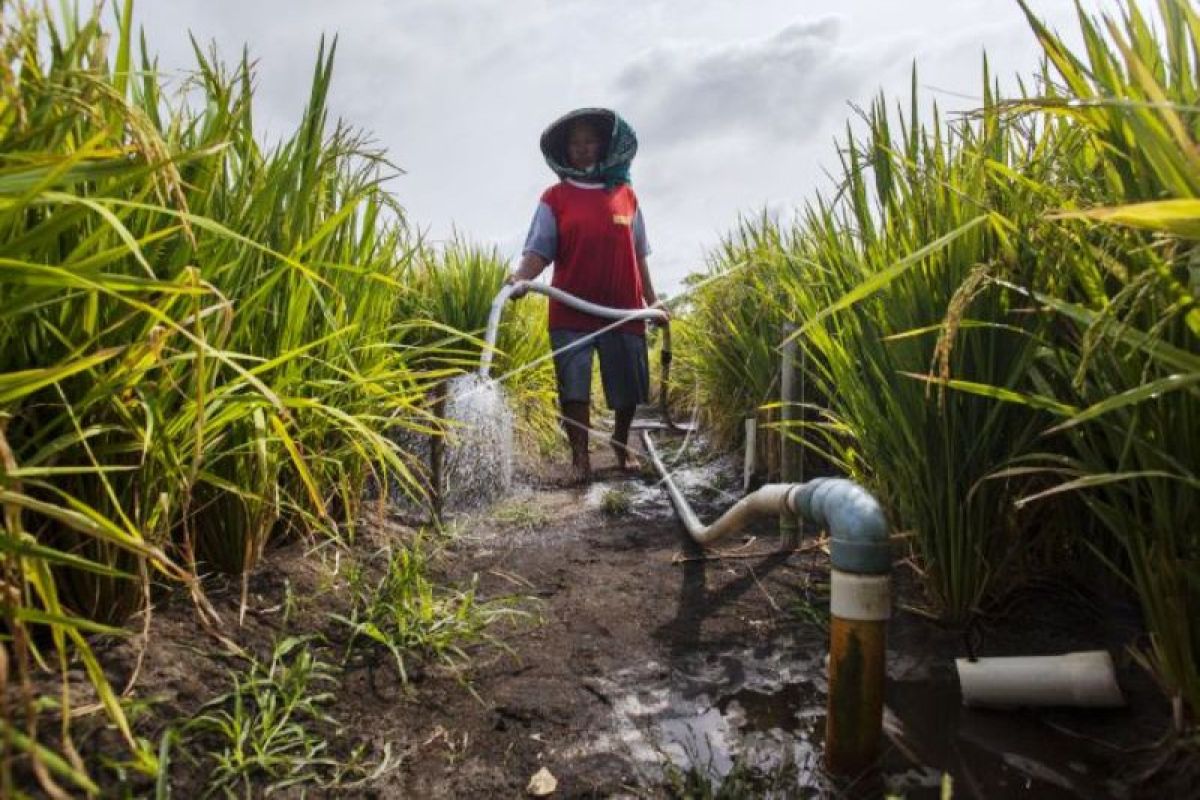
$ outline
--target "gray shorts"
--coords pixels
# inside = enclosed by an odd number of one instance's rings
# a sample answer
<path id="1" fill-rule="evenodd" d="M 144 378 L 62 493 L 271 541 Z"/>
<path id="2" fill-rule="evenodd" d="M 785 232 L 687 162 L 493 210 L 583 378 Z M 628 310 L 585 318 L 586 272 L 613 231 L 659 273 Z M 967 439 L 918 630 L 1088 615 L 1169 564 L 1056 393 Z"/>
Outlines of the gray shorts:
<path id="1" fill-rule="evenodd" d="M 597 351 L 606 402 L 611 409 L 628 409 L 649 400 L 649 371 L 646 341 L 644 336 L 612 330 L 600 333 L 556 329 L 550 331 L 560 402 L 589 402 L 591 397 L 592 353 Z"/>

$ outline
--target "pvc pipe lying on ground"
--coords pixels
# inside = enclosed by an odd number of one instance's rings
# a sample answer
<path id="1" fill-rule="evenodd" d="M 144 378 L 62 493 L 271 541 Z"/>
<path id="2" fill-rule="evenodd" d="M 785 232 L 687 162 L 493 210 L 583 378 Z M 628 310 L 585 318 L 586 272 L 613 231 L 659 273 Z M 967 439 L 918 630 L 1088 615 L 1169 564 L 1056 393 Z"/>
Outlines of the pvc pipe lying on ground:
<path id="1" fill-rule="evenodd" d="M 1054 656 L 981 658 L 976 660 L 957 659 L 956 663 L 964 704 L 968 706 L 987 707 L 1042 706 L 1119 707 L 1126 704 L 1116 681 L 1112 659 L 1107 650 L 1077 652 Z"/>
<path id="2" fill-rule="evenodd" d="M 701 523 L 664 466 L 648 432 L 643 431 L 641 437 L 644 449 L 661 478 L 671 500 L 672 504 L 690 536 L 700 545 L 709 545 L 725 536 L 743 529 L 757 516 L 779 513 L 787 509 L 787 496 L 794 487 L 786 484 L 766 484 L 740 500 L 715 522 L 708 527 Z"/>
<path id="3" fill-rule="evenodd" d="M 825 528 L 831 538 L 831 553 L 836 565 L 844 571 L 871 574 L 885 574 L 890 571 L 891 557 L 886 517 L 878 503 L 867 491 L 850 480 L 834 478 L 818 478 L 802 484 L 768 484 L 745 496 L 713 523 L 705 527 L 698 519 L 664 465 L 648 432 L 643 431 L 641 437 L 644 449 L 661 478 L 677 513 L 691 537 L 698 543 L 706 546 L 743 529 L 757 516 L 790 512 Z"/>

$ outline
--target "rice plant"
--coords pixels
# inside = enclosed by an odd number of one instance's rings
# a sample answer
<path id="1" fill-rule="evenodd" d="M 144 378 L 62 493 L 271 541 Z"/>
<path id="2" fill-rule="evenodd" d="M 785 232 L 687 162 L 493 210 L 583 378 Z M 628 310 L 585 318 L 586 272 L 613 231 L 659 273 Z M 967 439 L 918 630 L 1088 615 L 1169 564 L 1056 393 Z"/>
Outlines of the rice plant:
<path id="1" fill-rule="evenodd" d="M 1031 131 L 998 124 L 990 87 L 984 121 L 945 128 L 937 119 L 924 128 L 914 113 L 892 116 L 881 99 L 865 114 L 866 135 L 847 134 L 843 150 L 845 182 L 837 199 L 814 201 L 790 232 L 765 219 L 740 226 L 739 241 L 751 244 L 759 267 L 748 279 L 742 269 L 729 281 L 748 284 L 757 301 L 753 320 L 777 319 L 764 329 L 726 327 L 721 338 L 711 323 L 702 330 L 729 353 L 722 361 L 774 377 L 787 323 L 799 328 L 808 403 L 822 410 L 801 423 L 806 446 L 875 488 L 904 528 L 913 529 L 931 608 L 944 618 L 961 619 L 975 611 L 1014 553 L 1021 523 L 1003 509 L 1010 486 L 982 479 L 1017 453 L 1040 430 L 1037 414 L 978 397 L 935 392 L 912 376 L 935 370 L 961 379 L 1011 387 L 1028 373 L 1038 341 L 1037 321 L 1024 317 L 1002 291 L 986 285 L 987 275 L 1025 275 L 1032 265 L 1000 211 L 1019 221 L 1034 218 L 1043 202 L 1033 191 L 999 178 L 1000 170 L 1025 170 Z M 708 396 L 732 396 L 731 384 L 754 385 L 737 374 L 712 382 Z M 714 298 L 712 315 L 727 315 L 728 292 Z"/>
<path id="2" fill-rule="evenodd" d="M 1049 388 L 1063 407 L 1052 431 L 1058 448 L 1029 453 L 1020 466 L 1045 471 L 1059 480 L 1021 502 L 1030 505 L 1067 494 L 1079 497 L 1122 550 L 1111 562 L 1137 592 L 1151 637 L 1145 658 L 1173 703 L 1176 729 L 1200 748 L 1200 477 L 1195 458 L 1200 446 L 1200 312 L 1197 304 L 1200 202 L 1200 17 L 1188 3 L 1159 0 L 1160 32 L 1154 31 L 1135 3 L 1126 6 L 1121 17 L 1078 15 L 1087 50 L 1085 59 L 1071 54 L 1059 38 L 1029 16 L 1058 78 L 1019 112 L 1044 114 L 1087 137 L 1089 174 L 1096 179 L 1053 216 L 1061 240 L 1067 245 L 1070 269 L 1055 281 L 1011 287 L 1012 292 L 1036 298 L 1056 324 L 1051 362 L 1056 368 Z"/>
<path id="3" fill-rule="evenodd" d="M 1037 307 L 1049 323 L 1038 365 L 1018 392 L 1001 392 L 994 386 L 945 382 L 956 390 L 1049 410 L 1054 418 L 1035 446 L 995 471 L 996 480 L 1037 475 L 1043 482 L 1016 502 L 1020 509 L 1036 509 L 1069 498 L 1084 505 L 1106 541 L 1083 540 L 1137 592 L 1150 636 L 1149 649 L 1141 654 L 1171 700 L 1179 739 L 1194 752 L 1200 744 L 1200 565 L 1200 479 L 1193 454 L 1200 451 L 1200 310 L 1196 305 L 1197 174 L 1198 101 L 1200 92 L 1200 18 L 1187 4 L 1163 0 L 1158 5 L 1162 33 L 1156 33 L 1134 3 L 1127 5 L 1121 18 L 1078 15 L 1087 50 L 1085 60 L 1074 55 L 1031 14 L 1030 21 L 1054 70 L 1043 82 L 1045 94 L 1010 103 L 1009 110 L 1020 117 L 1037 116 L 1081 145 L 1071 159 L 1062 161 L 1052 181 L 1039 177 L 1039 189 L 1058 204 L 1044 224 L 1040 252 L 1055 254 L 1028 280 L 999 282 L 1004 291 Z"/>
<path id="4" fill-rule="evenodd" d="M 803 440 L 876 489 L 910 539 L 933 612 L 960 621 L 1034 569 L 1054 569 L 1090 551 L 1126 580 L 1140 599 L 1151 639 L 1144 657 L 1175 706 L 1177 726 L 1194 748 L 1200 651 L 1196 451 L 1198 423 L 1197 192 L 1200 182 L 1200 17 L 1185 1 L 1159 0 L 1156 27 L 1132 1 L 1115 16 L 1078 15 L 1085 51 L 1077 55 L 1029 12 L 1030 27 L 1046 53 L 1045 69 L 1013 98 L 1002 98 L 984 68 L 982 107 L 960 119 L 944 122 L 934 107 L 929 123 L 920 125 L 916 91 L 904 113 L 879 100 L 863 113 L 863 133 L 847 133 L 842 145 L 843 181 L 836 196 L 814 200 L 790 230 L 767 220 L 744 222 L 715 259 L 714 274 L 739 272 L 747 254 L 761 266 L 750 278 L 766 328 L 726 323 L 728 293 L 699 298 L 695 339 L 721 341 L 722 355 L 705 354 L 688 373 L 717 414 L 742 385 L 765 385 L 775 368 L 756 366 L 757 384 L 735 371 L 758 349 L 778 346 L 777 316 L 798 324 L 806 376 L 822 415 L 798 424 Z"/>
<path id="5" fill-rule="evenodd" d="M 12 755 L 18 752 L 49 795 L 62 796 L 60 783 L 89 788 L 70 739 L 71 700 L 65 689 L 56 737 L 61 756 L 41 744 L 29 676 L 37 664 L 64 674 L 80 658 L 103 706 L 146 772 L 155 770 L 155 753 L 136 739 L 84 636 L 144 605 L 151 575 L 188 584 L 205 625 L 221 624 L 204 598 L 198 574 L 215 569 L 247 575 L 272 537 L 290 532 L 350 535 L 368 477 L 419 487 L 414 461 L 384 434 L 391 428 L 425 426 L 427 390 L 438 378 L 413 366 L 428 356 L 428 346 L 412 344 L 427 323 L 401 315 L 414 248 L 401 210 L 381 186 L 391 168 L 354 130 L 327 124 L 326 104 L 334 47 L 320 47 L 304 118 L 295 134 L 268 150 L 255 137 L 249 58 L 230 69 L 196 47 L 197 70 L 188 89 L 203 103 L 170 96 L 143 41 L 138 55 L 130 1 L 118 8 L 116 35 L 109 47 L 103 4 L 82 18 L 68 8 L 60 17 L 23 3 L 6 4 L 0 46 L 0 504 L 4 508 L 2 610 L 13 661 L 6 671 L 25 692 L 3 696 L 4 760 L 0 768 L 0 794 L 11 794 Z"/>
<path id="6" fill-rule="evenodd" d="M 674 325 L 678 358 L 673 380 L 681 387 L 691 387 L 680 400 L 696 403 L 704 421 L 719 443 L 729 444 L 739 440 L 743 418 L 759 415 L 759 409 L 778 400 L 779 357 L 774 345 L 790 332 L 787 326 L 792 317 L 785 305 L 778 302 L 777 285 L 774 276 L 793 268 L 788 264 L 789 250 L 782 245 L 782 232 L 768 216 L 743 219 L 734 232 L 726 235 L 719 248 L 709 255 L 709 278 L 730 272 L 728 279 L 711 282 L 692 291 L 687 310 Z"/>

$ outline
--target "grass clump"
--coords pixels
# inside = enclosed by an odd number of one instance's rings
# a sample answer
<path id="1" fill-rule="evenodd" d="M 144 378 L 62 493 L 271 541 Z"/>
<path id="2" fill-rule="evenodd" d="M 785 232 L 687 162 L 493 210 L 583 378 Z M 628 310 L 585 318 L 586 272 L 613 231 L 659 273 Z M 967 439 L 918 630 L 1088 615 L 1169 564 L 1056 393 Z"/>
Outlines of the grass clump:
<path id="1" fill-rule="evenodd" d="M 750 800 L 754 798 L 804 798 L 814 796 L 819 787 L 802 784 L 802 777 L 808 777 L 789 753 L 781 761 L 766 768 L 750 764 L 745 758 L 735 757 L 731 766 L 722 774 L 713 764 L 691 759 L 698 748 L 685 746 L 689 756 L 688 765 L 682 767 L 668 760 L 664 767 L 663 781 L 667 796 L 676 800 Z"/>
<path id="2" fill-rule="evenodd" d="M 618 487 L 607 487 L 600 498 L 600 508 L 603 514 L 613 517 L 627 516 L 632 510 L 633 498 L 629 489 Z"/>
<path id="3" fill-rule="evenodd" d="M 526 532 L 530 532 L 545 527 L 551 520 L 551 516 L 547 509 L 533 499 L 518 499 L 505 502 L 492 511 L 491 515 L 494 520 L 504 526 L 516 528 Z"/>
<path id="4" fill-rule="evenodd" d="M 814 598 L 807 592 L 803 595 L 796 595 L 788 607 L 789 615 L 800 623 L 812 625 L 823 630 L 828 630 L 830 623 L 830 613 L 828 591 L 824 591 L 824 597 Z"/>
<path id="5" fill-rule="evenodd" d="M 351 629 L 346 654 L 348 659 L 361 642 L 381 648 L 392 656 L 402 683 L 408 683 L 410 676 L 409 663 L 414 656 L 435 661 L 456 670 L 467 666 L 471 660 L 466 648 L 479 644 L 505 645 L 487 630 L 500 621 L 527 617 L 528 613 L 518 608 L 518 598 L 500 598 L 484 601 L 476 596 L 476 577 L 466 589 L 437 586 L 428 576 L 428 559 L 421 542 L 417 541 L 389 553 L 386 570 L 374 587 L 366 587 L 356 591 L 350 616 L 333 615 L 334 619 Z"/>
<path id="6" fill-rule="evenodd" d="M 344 732 L 327 710 L 334 700 L 332 690 L 338 683 L 337 670 L 315 654 L 310 637 L 291 637 L 276 643 L 268 663 L 253 662 L 245 674 L 232 674 L 233 689 L 207 703 L 180 729 L 179 738 L 185 747 L 204 747 L 208 755 L 199 762 L 206 775 L 206 796 L 247 797 L 266 795 L 300 784 L 328 789 L 343 788 L 381 774 L 393 765 L 387 752 L 379 763 L 368 764 L 362 746 L 341 759 L 330 750 L 330 736 Z"/>

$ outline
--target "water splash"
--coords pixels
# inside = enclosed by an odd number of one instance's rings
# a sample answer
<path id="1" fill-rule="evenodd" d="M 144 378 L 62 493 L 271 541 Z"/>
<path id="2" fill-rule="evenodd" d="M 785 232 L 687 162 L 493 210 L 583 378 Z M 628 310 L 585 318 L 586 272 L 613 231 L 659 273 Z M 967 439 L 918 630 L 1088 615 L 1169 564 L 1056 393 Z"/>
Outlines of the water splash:
<path id="1" fill-rule="evenodd" d="M 442 463 L 442 507 L 444 511 L 459 511 L 480 508 L 510 491 L 513 474 L 513 416 L 502 390 L 495 381 L 471 374 L 454 378 L 447 382 L 444 414 L 447 427 Z M 431 435 L 410 430 L 399 430 L 389 434 L 407 456 L 419 481 L 428 486 L 431 462 Z M 425 514 L 429 507 L 414 493 L 393 482 L 390 488 L 390 497 L 393 510 L 402 514 Z"/>
<path id="2" fill-rule="evenodd" d="M 452 378 L 447 387 L 446 418 L 451 425 L 446 444 L 443 480 L 445 509 L 475 508 L 494 500 L 508 492 L 512 485 L 513 467 L 513 416 L 498 382 L 474 374 Z"/>

